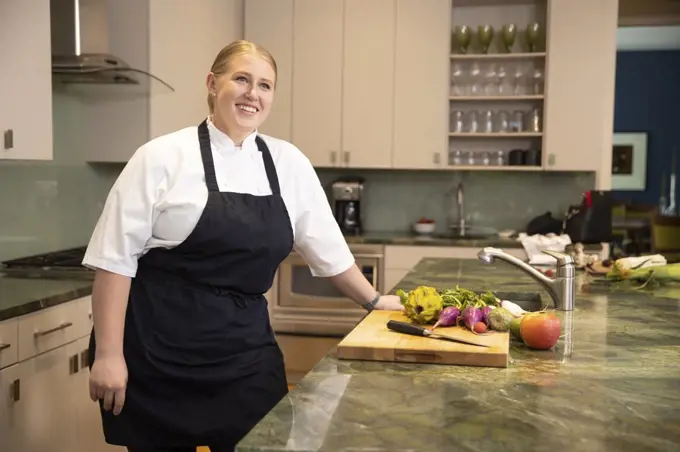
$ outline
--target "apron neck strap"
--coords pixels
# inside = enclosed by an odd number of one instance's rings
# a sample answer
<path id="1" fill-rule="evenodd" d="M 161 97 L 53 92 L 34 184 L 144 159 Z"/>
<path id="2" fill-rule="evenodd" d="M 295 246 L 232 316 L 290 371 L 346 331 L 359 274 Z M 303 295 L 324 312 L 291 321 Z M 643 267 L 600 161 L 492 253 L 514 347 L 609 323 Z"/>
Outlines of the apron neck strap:
<path id="1" fill-rule="evenodd" d="M 259 150 L 262 154 L 265 169 L 272 193 L 272 194 L 276 195 L 280 195 L 280 187 L 278 177 L 274 163 L 270 152 L 265 142 L 260 136 L 256 136 L 255 140 L 257 144 Z"/>
<path id="2" fill-rule="evenodd" d="M 198 136 L 207 189 L 211 192 L 219 192 L 211 146 L 210 143 L 210 136 L 207 124 L 207 118 L 198 127 Z M 259 150 L 262 154 L 264 166 L 271 190 L 274 195 L 280 195 L 280 187 L 277 172 L 270 152 L 265 142 L 260 136 L 256 136 L 255 140 Z"/>

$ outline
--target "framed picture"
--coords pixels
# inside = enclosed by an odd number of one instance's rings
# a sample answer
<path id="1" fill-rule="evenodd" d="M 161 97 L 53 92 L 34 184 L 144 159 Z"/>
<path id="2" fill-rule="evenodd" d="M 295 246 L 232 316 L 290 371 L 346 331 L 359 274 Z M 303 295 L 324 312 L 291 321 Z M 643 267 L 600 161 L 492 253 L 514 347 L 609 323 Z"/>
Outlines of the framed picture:
<path id="1" fill-rule="evenodd" d="M 637 190 L 644 191 L 646 187 L 647 136 L 647 133 L 614 133 L 612 146 L 612 177 L 611 190 Z"/>

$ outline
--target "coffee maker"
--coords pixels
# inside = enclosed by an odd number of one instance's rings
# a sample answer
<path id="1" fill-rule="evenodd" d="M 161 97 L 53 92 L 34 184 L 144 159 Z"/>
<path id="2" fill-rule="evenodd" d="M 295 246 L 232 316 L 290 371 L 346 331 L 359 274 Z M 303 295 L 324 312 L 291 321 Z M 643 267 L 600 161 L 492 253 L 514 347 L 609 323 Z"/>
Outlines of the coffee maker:
<path id="1" fill-rule="evenodd" d="M 362 231 L 362 223 L 361 202 L 364 180 L 361 178 L 342 178 L 334 181 L 331 186 L 331 205 L 336 219 L 344 235 L 359 235 Z"/>

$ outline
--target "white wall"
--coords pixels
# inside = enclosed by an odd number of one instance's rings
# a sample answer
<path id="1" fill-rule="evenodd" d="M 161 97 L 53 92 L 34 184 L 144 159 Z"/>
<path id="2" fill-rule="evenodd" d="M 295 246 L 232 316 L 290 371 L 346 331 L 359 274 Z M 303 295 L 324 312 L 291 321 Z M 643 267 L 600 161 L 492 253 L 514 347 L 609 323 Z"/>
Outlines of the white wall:
<path id="1" fill-rule="evenodd" d="M 617 50 L 623 51 L 646 50 L 680 49 L 680 26 L 659 26 L 653 27 L 620 27 L 617 31 Z"/>

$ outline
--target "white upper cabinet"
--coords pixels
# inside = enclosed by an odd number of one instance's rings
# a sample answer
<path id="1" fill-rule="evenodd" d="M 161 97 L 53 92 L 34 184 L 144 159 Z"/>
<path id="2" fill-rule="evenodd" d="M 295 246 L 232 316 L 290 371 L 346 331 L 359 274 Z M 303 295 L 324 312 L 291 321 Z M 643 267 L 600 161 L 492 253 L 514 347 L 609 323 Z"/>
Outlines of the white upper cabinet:
<path id="1" fill-rule="evenodd" d="M 274 101 L 268 118 L 259 129 L 261 133 L 291 142 L 292 128 L 292 75 L 293 53 L 293 0 L 247 0 L 245 6 L 244 38 L 265 47 L 275 59 L 277 67 L 277 76 Z"/>
<path id="2" fill-rule="evenodd" d="M 599 171 L 598 180 L 611 170 L 611 156 L 613 128 L 618 0 L 550 0 L 548 6 L 546 91 L 545 112 L 544 163 L 545 169 L 559 171 Z"/>
<path id="3" fill-rule="evenodd" d="M 192 0 L 191 5 L 187 4 L 186 0 L 149 0 L 149 72 L 161 78 L 173 87 L 174 91 L 155 81 L 150 84 L 151 88 L 149 115 L 149 139 L 186 127 L 199 124 L 208 114 L 206 78 L 215 58 L 220 50 L 232 41 L 241 37 L 243 15 L 238 2 L 221 0 Z"/>
<path id="4" fill-rule="evenodd" d="M 1 0 L 0 6 L 0 159 L 25 160 L 51 160 L 53 155 L 51 53 L 50 18 L 50 0 Z"/>
<path id="5" fill-rule="evenodd" d="M 394 85 L 394 126 L 393 167 L 404 169 L 424 169 L 445 167 L 447 156 L 448 124 L 449 56 L 451 24 L 451 0 L 397 0 L 396 22 Z"/>
<path id="6" fill-rule="evenodd" d="M 315 166 L 338 166 L 343 149 L 342 136 L 342 114 L 343 93 L 342 86 L 343 64 L 343 0 L 295 0 L 294 5 L 293 57 L 292 110 L 292 142 L 302 150 Z"/>
<path id="7" fill-rule="evenodd" d="M 394 76 L 396 0 L 345 0 L 342 78 L 342 132 L 343 166 L 363 168 L 390 168 L 392 163 L 394 106 Z"/>
<path id="8" fill-rule="evenodd" d="M 394 35 L 396 27 L 396 0 L 390 0 L 282 0 L 249 0 L 246 4 L 244 37 L 265 46 L 274 56 L 279 66 L 279 77 L 273 111 L 261 130 L 292 142 L 318 167 L 389 168 L 392 160 L 394 107 Z"/>

